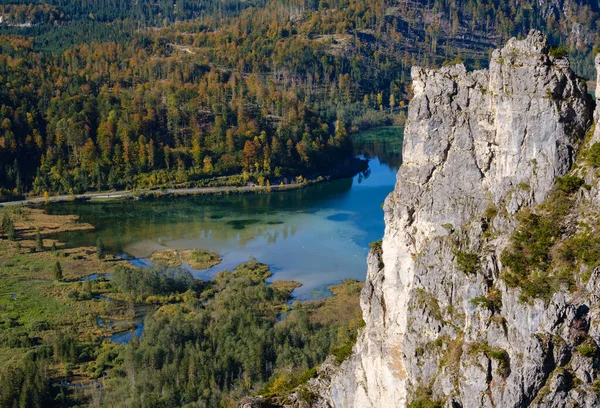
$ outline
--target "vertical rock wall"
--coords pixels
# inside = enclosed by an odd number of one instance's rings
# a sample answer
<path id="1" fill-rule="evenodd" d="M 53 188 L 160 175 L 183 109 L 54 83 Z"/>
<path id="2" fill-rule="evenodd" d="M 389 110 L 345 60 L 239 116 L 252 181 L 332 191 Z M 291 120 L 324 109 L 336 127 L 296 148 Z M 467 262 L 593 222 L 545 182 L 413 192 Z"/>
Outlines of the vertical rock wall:
<path id="1" fill-rule="evenodd" d="M 504 48 L 493 52 L 489 70 L 467 72 L 462 64 L 436 70 L 412 69 L 414 96 L 410 103 L 403 150 L 403 160 L 395 188 L 384 204 L 386 228 L 381 248 L 371 251 L 367 280 L 360 300 L 366 324 L 351 356 L 333 378 L 328 397 L 336 407 L 403 407 L 416 399 L 439 401 L 449 407 L 478 407 L 565 406 L 570 399 L 584 405 L 600 403 L 598 396 L 580 390 L 574 397 L 565 384 L 573 379 L 558 378 L 555 371 L 571 359 L 567 346 L 573 321 L 580 319 L 591 298 L 584 292 L 578 301 L 571 293 L 557 292 L 548 306 L 542 299 L 529 303 L 520 302 L 518 289 L 508 288 L 500 278 L 499 256 L 516 224 L 514 215 L 520 208 L 545 201 L 557 177 L 565 175 L 571 167 L 592 118 L 592 103 L 583 83 L 572 73 L 567 59 L 549 56 L 549 46 L 543 34 L 533 31 L 522 41 L 511 39 Z M 491 289 L 502 293 L 502 309 L 493 312 L 471 301 L 488 294 Z M 460 254 L 477 254 L 480 264 L 476 273 L 468 273 L 456 263 Z M 586 384 L 594 382 L 595 370 L 589 369 Z M 598 277 L 594 274 L 590 280 L 590 294 Z"/>

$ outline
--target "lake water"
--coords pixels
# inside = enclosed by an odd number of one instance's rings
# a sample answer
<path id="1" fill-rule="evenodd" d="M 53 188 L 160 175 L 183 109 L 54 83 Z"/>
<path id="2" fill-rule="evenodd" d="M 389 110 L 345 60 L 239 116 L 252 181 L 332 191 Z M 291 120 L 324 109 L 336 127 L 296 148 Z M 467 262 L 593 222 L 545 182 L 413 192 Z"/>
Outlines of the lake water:
<path id="1" fill-rule="evenodd" d="M 357 154 L 370 157 L 369 171 L 351 178 L 324 183 L 297 190 L 265 194 L 149 198 L 137 201 L 94 203 L 67 203 L 50 205 L 49 212 L 57 214 L 78 214 L 82 221 L 95 225 L 97 230 L 61 234 L 58 238 L 70 245 L 94 245 L 98 236 L 104 241 L 107 251 L 122 254 L 136 265 L 146 265 L 151 252 L 162 249 L 187 249 L 198 248 L 218 253 L 224 259 L 221 264 L 204 271 L 191 271 L 197 278 L 208 279 L 224 269 L 232 269 L 237 265 L 252 258 L 270 265 L 273 275 L 270 280 L 296 280 L 304 285 L 293 292 L 297 298 L 312 299 L 327 295 L 327 287 L 348 278 L 364 280 L 366 275 L 366 257 L 370 242 L 381 239 L 384 229 L 382 203 L 393 188 L 397 169 L 401 161 L 400 151 L 402 141 L 401 128 L 381 128 L 357 135 L 355 143 Z"/>

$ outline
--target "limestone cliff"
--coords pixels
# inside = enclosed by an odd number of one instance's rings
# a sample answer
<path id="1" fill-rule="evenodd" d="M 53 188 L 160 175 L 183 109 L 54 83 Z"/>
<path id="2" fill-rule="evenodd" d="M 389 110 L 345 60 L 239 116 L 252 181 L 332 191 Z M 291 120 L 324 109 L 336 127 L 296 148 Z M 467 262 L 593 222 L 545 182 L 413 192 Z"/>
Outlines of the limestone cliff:
<path id="1" fill-rule="evenodd" d="M 572 267 L 568 275 L 555 273 L 554 254 L 532 260 L 543 266 L 512 272 L 501 263 L 501 253 L 519 240 L 511 236 L 519 226 L 517 215 L 530 208 L 534 211 L 556 190 L 555 180 L 571 172 L 592 121 L 593 102 L 581 81 L 572 72 L 567 59 L 550 56 L 546 38 L 535 30 L 524 40 L 511 39 L 504 48 L 493 53 L 488 70 L 467 72 L 462 64 L 436 70 L 412 69 L 413 97 L 410 103 L 403 150 L 403 160 L 395 188 L 384 204 L 386 228 L 381 247 L 370 251 L 367 281 L 360 300 L 365 323 L 350 359 L 344 362 L 333 379 L 325 397 L 336 407 L 443 406 L 447 407 L 600 406 L 598 375 L 600 334 L 599 308 L 600 270 L 564 255 Z M 563 190 L 546 208 L 552 223 L 553 206 L 561 208 L 560 226 L 544 248 L 553 248 L 584 225 L 574 212 L 589 214 L 588 222 L 598 229 L 594 217 L 600 206 L 595 170 L 581 166 L 581 177 L 567 176 Z M 532 237 L 524 240 L 521 257 L 528 259 Z M 543 216 L 529 215 L 534 230 Z M 589 185 L 578 190 L 584 179 Z"/>
<path id="2" fill-rule="evenodd" d="M 600 54 L 598 54 L 595 59 L 595 64 L 597 75 L 595 94 L 596 101 L 596 109 L 594 115 L 594 120 L 595 124 L 600 123 Z M 600 126 L 595 126 L 594 140 L 600 141 Z"/>

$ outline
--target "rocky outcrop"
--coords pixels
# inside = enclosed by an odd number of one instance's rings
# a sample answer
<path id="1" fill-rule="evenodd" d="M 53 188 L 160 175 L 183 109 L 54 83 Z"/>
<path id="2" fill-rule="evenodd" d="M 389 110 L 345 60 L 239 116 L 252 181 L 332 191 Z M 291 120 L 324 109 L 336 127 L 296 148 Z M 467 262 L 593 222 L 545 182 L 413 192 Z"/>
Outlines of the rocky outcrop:
<path id="1" fill-rule="evenodd" d="M 595 128 L 594 137 L 595 141 L 600 141 L 600 126 L 597 125 L 600 123 L 600 54 L 597 54 L 595 60 L 595 64 L 597 75 L 595 95 L 596 103 L 596 109 L 594 115 L 594 121 L 596 125 Z"/>
<path id="2" fill-rule="evenodd" d="M 478 407 L 567 406 L 571 403 L 590 407 L 600 405 L 600 398 L 592 385 L 598 374 L 598 356 L 587 358 L 575 352 L 584 332 L 600 344 L 600 328 L 591 310 L 596 310 L 600 276 L 597 269 L 576 294 L 565 289 L 557 291 L 549 301 L 539 299 L 523 302 L 520 289 L 507 286 L 501 277 L 503 268 L 499 258 L 517 224 L 515 214 L 522 208 L 544 203 L 558 178 L 570 170 L 592 119 L 593 103 L 582 82 L 572 72 L 567 59 L 550 57 L 548 43 L 540 32 L 531 32 L 525 40 L 511 39 L 504 48 L 493 52 L 489 70 L 467 72 L 463 64 L 434 70 L 412 68 L 413 98 L 410 103 L 403 150 L 403 160 L 395 188 L 384 204 L 386 228 L 382 244 L 368 255 L 368 276 L 360 299 L 365 323 L 351 358 L 342 364 L 325 396 L 336 407 L 404 407 L 413 401 L 451 407 Z"/>

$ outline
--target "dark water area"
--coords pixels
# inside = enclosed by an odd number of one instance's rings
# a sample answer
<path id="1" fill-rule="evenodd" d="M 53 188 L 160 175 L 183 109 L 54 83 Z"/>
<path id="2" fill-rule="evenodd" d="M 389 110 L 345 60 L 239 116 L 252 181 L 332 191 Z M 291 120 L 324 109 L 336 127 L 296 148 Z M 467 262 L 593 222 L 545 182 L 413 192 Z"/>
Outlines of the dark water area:
<path id="1" fill-rule="evenodd" d="M 116 333 L 110 336 L 111 341 L 120 344 L 126 344 L 133 340 L 136 337 L 141 338 L 143 331 L 144 324 L 140 321 L 141 322 L 136 322 L 136 325 L 134 329 L 126 331 Z"/>
<path id="2" fill-rule="evenodd" d="M 354 140 L 357 154 L 370 159 L 368 170 L 354 177 L 320 184 L 297 190 L 264 194 L 148 198 L 138 201 L 91 203 L 75 202 L 49 205 L 49 212 L 55 214 L 78 214 L 82 220 L 95 226 L 97 230 L 62 233 L 56 237 L 70 246 L 94 245 L 98 236 L 102 238 L 107 251 L 122 254 L 137 266 L 146 266 L 153 251 L 165 249 L 201 249 L 218 253 L 224 259 L 221 264 L 203 271 L 189 270 L 199 279 L 209 279 L 224 269 L 230 270 L 239 264 L 252 258 L 270 265 L 273 273 L 271 280 L 295 280 L 303 284 L 293 294 L 300 299 L 314 299 L 328 295 L 327 286 L 338 283 L 347 278 L 364 280 L 366 275 L 366 257 L 370 242 L 381 239 L 384 231 L 382 203 L 393 188 L 397 170 L 401 162 L 402 128 L 386 127 L 359 134 Z"/>

